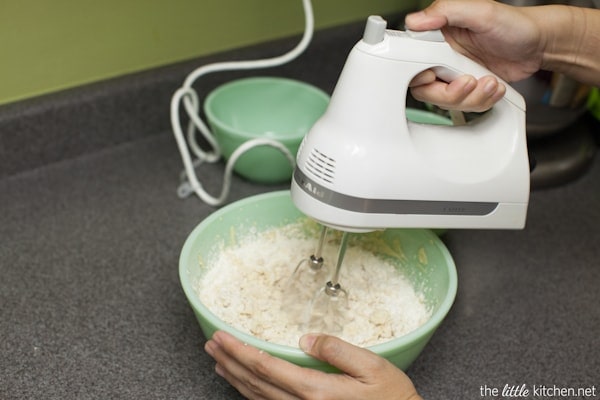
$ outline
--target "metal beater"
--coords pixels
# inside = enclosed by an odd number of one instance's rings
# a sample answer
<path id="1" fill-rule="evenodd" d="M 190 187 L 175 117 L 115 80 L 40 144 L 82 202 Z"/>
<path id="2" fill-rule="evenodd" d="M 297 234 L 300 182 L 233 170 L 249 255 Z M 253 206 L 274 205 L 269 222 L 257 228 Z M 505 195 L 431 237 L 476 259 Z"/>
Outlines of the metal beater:
<path id="1" fill-rule="evenodd" d="M 329 227 L 323 225 L 318 241 L 315 252 L 306 259 L 302 259 L 297 265 L 288 283 L 286 296 L 284 300 L 284 306 L 294 315 L 298 315 L 299 322 L 305 329 L 323 331 L 334 333 L 343 328 L 348 301 L 348 293 L 339 282 L 340 272 L 348 244 L 349 232 L 343 232 L 338 250 L 336 265 L 330 278 L 325 283 L 325 276 L 328 272 L 328 268 L 324 268 L 325 262 L 323 255 L 323 251 Z M 309 284 L 315 281 L 324 283 L 319 283 L 310 299 L 301 299 L 291 295 L 294 291 L 293 285 Z M 302 276 L 303 271 L 309 272 L 312 276 L 312 281 Z M 306 264 L 309 268 L 302 268 Z"/>
<path id="2" fill-rule="evenodd" d="M 322 256 L 323 247 L 328 230 L 327 226 L 322 226 L 320 237 L 317 246 L 316 250 L 314 254 L 310 255 L 308 259 L 303 259 L 298 263 L 293 272 L 292 279 L 296 277 L 298 274 L 302 265 L 306 262 L 309 266 L 311 271 L 317 272 L 321 270 L 323 266 L 324 260 Z"/>

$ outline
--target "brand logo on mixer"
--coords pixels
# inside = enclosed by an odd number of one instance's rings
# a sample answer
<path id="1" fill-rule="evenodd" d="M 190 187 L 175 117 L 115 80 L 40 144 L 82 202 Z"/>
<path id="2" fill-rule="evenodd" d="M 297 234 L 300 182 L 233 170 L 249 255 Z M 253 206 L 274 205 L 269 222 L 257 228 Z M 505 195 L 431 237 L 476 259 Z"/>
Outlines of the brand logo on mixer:
<path id="1" fill-rule="evenodd" d="M 324 191 L 320 190 L 318 186 L 311 183 L 312 182 L 303 181 L 303 186 L 306 191 L 313 194 L 313 196 L 320 197 L 320 198 L 324 197 Z"/>
<path id="2" fill-rule="evenodd" d="M 445 206 L 444 208 L 443 206 L 443 211 L 447 213 L 458 214 L 462 214 L 467 212 L 468 211 L 466 207 L 462 206 Z"/>

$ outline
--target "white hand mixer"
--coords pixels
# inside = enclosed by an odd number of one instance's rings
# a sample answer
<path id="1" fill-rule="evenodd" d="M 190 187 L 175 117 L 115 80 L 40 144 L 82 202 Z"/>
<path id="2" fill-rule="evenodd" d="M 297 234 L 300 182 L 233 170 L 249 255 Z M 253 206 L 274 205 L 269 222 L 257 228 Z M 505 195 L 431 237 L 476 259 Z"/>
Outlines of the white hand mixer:
<path id="1" fill-rule="evenodd" d="M 529 167 L 525 127 L 525 102 L 521 95 L 508 85 L 505 96 L 489 111 L 479 118 L 463 126 L 444 126 L 413 123 L 406 119 L 406 97 L 409 83 L 416 74 L 431 68 L 447 82 L 462 74 L 470 74 L 478 78 L 493 73 L 450 48 L 440 31 L 417 32 L 388 30 L 386 21 L 377 16 L 370 16 L 363 37 L 351 51 L 339 79 L 326 112 L 305 137 L 298 153 L 291 188 L 292 201 L 301 211 L 324 225 L 347 232 L 362 232 L 387 228 L 485 228 L 522 229 L 525 224 L 529 194 Z M 323 290 L 330 296 L 346 295 L 337 281 L 345 244 L 343 239 L 334 275 Z M 324 241 L 321 237 L 317 251 L 318 260 Z M 320 264 L 308 261 L 312 268 L 320 268 Z"/>

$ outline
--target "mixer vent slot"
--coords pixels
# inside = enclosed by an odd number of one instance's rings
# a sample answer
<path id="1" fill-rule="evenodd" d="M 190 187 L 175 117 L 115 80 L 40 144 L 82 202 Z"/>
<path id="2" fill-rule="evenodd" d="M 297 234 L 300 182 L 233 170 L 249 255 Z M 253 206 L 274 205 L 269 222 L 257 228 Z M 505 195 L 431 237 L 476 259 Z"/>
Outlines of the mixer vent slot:
<path id="1" fill-rule="evenodd" d="M 316 177 L 328 183 L 333 183 L 335 172 L 335 160 L 329 157 L 323 153 L 314 148 L 313 148 L 310 154 L 306 163 L 306 170 Z"/>

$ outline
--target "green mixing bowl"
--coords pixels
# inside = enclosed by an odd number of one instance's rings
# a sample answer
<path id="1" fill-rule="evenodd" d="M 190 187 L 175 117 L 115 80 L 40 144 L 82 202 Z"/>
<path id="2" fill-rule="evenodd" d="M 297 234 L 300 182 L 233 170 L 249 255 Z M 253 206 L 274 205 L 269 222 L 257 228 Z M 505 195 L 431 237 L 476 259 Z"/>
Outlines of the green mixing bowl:
<path id="1" fill-rule="evenodd" d="M 221 148 L 224 158 L 228 159 L 235 150 L 246 141 L 257 138 L 266 138 L 273 139 L 281 143 L 295 156 L 302 139 L 315 122 L 324 112 L 329 102 L 329 97 L 326 93 L 311 85 L 291 79 L 272 77 L 255 77 L 236 80 L 218 87 L 208 95 L 204 103 L 204 110 L 214 136 Z M 259 146 L 247 151 L 239 158 L 234 167 L 235 172 L 252 181 L 271 184 L 287 181 L 291 178 L 292 168 L 287 158 L 278 150 L 269 146 Z"/>
<path id="2" fill-rule="evenodd" d="M 238 201 L 216 211 L 198 225 L 191 233 L 185 242 L 179 259 L 179 274 L 184 291 L 204 334 L 209 339 L 216 330 L 223 330 L 229 332 L 244 342 L 298 365 L 328 371 L 334 370 L 330 366 L 307 355 L 298 348 L 270 343 L 240 331 L 226 324 L 202 304 L 194 288 L 205 272 L 199 260 L 208 258 L 221 246 L 234 244 L 235 236 L 241 237 L 245 232 L 251 234 L 261 230 L 285 225 L 306 218 L 292 203 L 289 191 L 278 191 L 251 197 Z M 397 266 L 409 279 L 417 291 L 423 294 L 426 304 L 433 309 L 431 318 L 423 325 L 407 335 L 368 348 L 373 352 L 387 359 L 402 369 L 406 369 L 417 357 L 449 311 L 454 301 L 457 288 L 457 276 L 453 259 L 442 241 L 432 231 L 415 229 L 390 229 L 383 232 L 383 241 L 404 257 L 394 259 Z"/>

